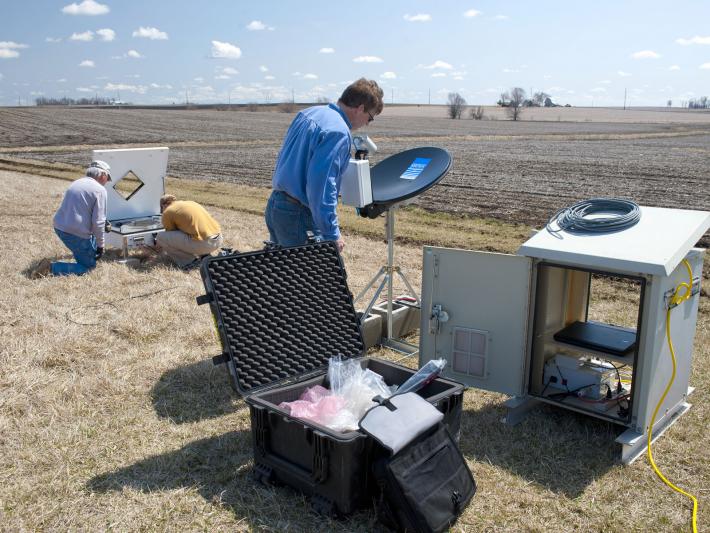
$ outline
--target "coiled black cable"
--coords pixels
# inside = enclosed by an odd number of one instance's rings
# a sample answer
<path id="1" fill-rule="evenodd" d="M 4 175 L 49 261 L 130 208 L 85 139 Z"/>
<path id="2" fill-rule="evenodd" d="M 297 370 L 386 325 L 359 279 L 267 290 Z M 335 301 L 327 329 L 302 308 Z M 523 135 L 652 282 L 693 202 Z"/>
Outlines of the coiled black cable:
<path id="1" fill-rule="evenodd" d="M 550 233 L 556 234 L 563 230 L 572 233 L 606 233 L 615 232 L 627 229 L 633 226 L 640 220 L 641 212 L 638 204 L 630 200 L 607 198 L 595 198 L 578 202 L 555 213 L 549 220 L 546 227 Z M 606 213 L 606 216 L 589 217 L 598 213 Z M 553 228 L 553 224 L 557 224 L 557 229 Z M 619 214 L 609 214 L 610 211 Z"/>

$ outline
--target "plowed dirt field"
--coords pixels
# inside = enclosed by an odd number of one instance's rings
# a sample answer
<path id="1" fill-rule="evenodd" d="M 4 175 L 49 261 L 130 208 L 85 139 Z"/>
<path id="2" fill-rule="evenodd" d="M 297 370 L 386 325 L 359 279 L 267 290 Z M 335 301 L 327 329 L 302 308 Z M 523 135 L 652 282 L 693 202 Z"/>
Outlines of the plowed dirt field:
<path id="1" fill-rule="evenodd" d="M 414 202 L 428 209 L 462 213 L 540 225 L 555 211 L 580 199 L 602 196 L 630 198 L 644 205 L 710 210 L 710 113 L 604 110 L 538 109 L 523 121 L 447 119 L 443 108 L 410 108 L 389 108 L 366 130 L 381 149 L 373 158 L 373 164 L 394 153 L 417 146 L 435 145 L 449 150 L 454 158 L 453 168 L 443 181 Z M 0 157 L 7 156 L 84 165 L 89 160 L 91 148 L 165 144 L 171 148 L 169 171 L 170 176 L 225 181 L 268 187 L 280 144 L 293 115 L 288 113 L 203 110 L 0 108 Z M 501 116 L 491 109 L 490 118 Z M 565 121 L 566 114 L 577 121 Z"/>

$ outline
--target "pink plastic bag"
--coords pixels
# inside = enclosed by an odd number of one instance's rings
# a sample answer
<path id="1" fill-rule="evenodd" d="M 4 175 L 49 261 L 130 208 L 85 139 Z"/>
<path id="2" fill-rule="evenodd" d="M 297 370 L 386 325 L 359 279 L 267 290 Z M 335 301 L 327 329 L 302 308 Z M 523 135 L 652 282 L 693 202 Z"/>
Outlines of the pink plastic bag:
<path id="1" fill-rule="evenodd" d="M 318 385 L 304 391 L 299 400 L 291 402 L 282 402 L 278 407 L 288 410 L 291 416 L 315 422 L 319 424 L 325 425 L 345 406 L 345 401 L 342 397 L 331 395 L 330 391 Z"/>

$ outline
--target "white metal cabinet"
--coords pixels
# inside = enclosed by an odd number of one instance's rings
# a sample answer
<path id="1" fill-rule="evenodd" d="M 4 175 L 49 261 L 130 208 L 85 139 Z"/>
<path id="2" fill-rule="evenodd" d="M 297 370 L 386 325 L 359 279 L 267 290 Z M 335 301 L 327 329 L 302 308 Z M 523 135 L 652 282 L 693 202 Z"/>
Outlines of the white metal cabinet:
<path id="1" fill-rule="evenodd" d="M 628 429 L 616 439 L 622 446 L 622 460 L 628 464 L 645 451 L 648 426 L 654 409 L 670 376 L 671 360 L 665 334 L 665 321 L 669 292 L 689 277 L 681 260 L 686 259 L 691 264 L 694 281 L 693 298 L 671 311 L 671 328 L 678 366 L 676 379 L 659 413 L 653 429 L 654 440 L 688 409 L 689 381 L 704 251 L 690 248 L 710 227 L 710 214 L 705 212 L 642 207 L 641 221 L 630 230 L 608 235 L 569 235 L 553 236 L 543 229 L 521 247 L 518 256 L 432 247 L 424 247 L 420 344 L 420 364 L 441 357 L 448 361 L 444 374 L 469 386 L 510 395 L 508 421 L 513 423 L 536 403 L 542 401 L 611 421 Z M 628 278 L 637 282 L 640 292 L 633 350 L 623 356 L 600 349 L 581 348 L 556 341 L 553 333 L 575 321 L 586 322 L 593 274 Z M 544 363 L 562 351 L 578 357 L 594 357 L 619 365 L 628 365 L 632 370 L 632 383 L 627 410 L 616 413 L 597 410 L 574 398 L 564 401 L 554 400 L 541 384 Z"/>

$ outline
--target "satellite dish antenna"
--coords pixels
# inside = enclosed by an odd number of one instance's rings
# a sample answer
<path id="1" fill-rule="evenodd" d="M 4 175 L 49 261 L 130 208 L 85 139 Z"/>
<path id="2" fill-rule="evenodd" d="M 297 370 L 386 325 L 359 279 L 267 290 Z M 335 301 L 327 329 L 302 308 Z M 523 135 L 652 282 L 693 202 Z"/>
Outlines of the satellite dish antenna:
<path id="1" fill-rule="evenodd" d="M 373 167 L 370 172 L 371 178 L 373 203 L 359 209 L 360 216 L 376 219 L 381 213 L 386 213 L 385 230 L 388 248 L 388 260 L 355 299 L 356 303 L 382 278 L 377 289 L 362 315 L 361 320 L 365 320 L 386 285 L 387 287 L 387 336 L 383 340 L 383 344 L 400 352 L 411 354 L 412 345 L 393 338 L 392 316 L 393 294 L 393 279 L 395 275 L 399 276 L 418 305 L 420 305 L 419 298 L 399 266 L 394 264 L 394 213 L 399 204 L 423 193 L 438 183 L 451 168 L 452 158 L 448 151 L 434 147 L 422 147 L 404 151 L 390 156 Z"/>

